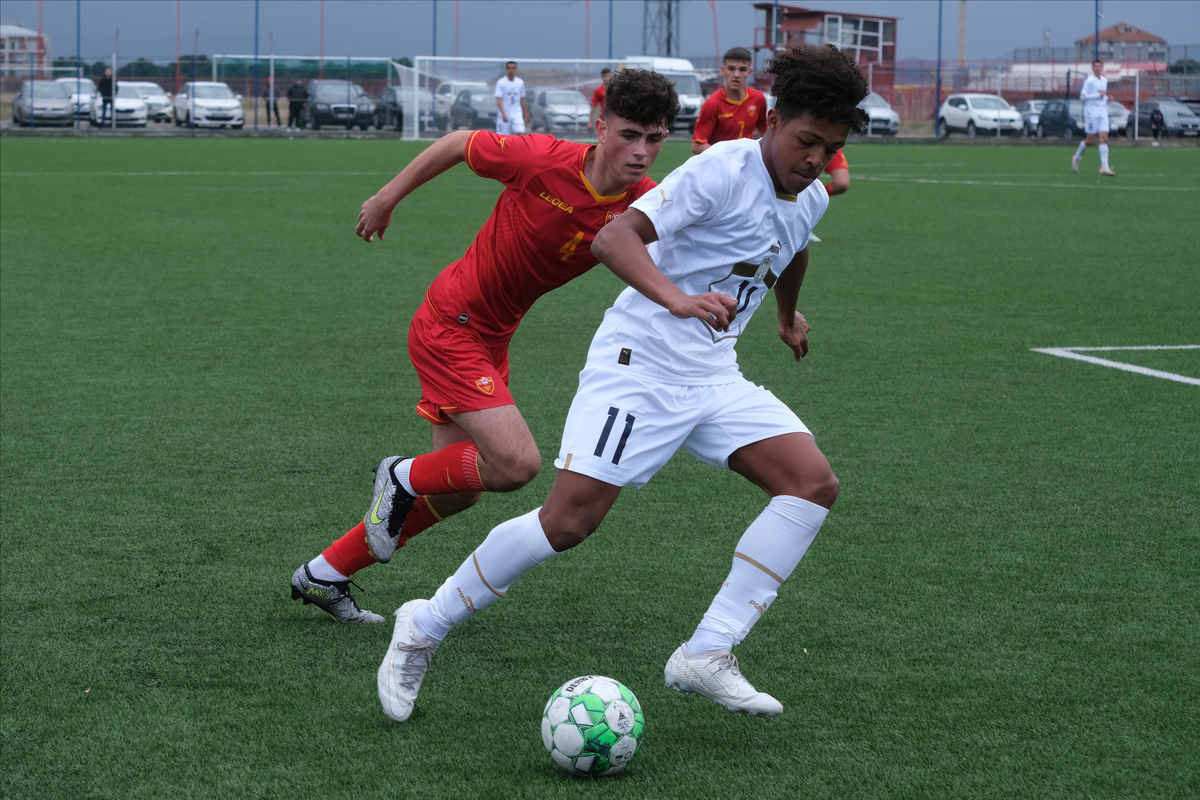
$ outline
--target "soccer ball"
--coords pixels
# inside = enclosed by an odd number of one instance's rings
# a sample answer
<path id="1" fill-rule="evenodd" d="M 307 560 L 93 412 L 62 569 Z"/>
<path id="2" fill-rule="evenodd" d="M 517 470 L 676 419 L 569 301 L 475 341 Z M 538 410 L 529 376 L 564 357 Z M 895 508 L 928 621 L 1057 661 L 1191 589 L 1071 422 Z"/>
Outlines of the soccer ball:
<path id="1" fill-rule="evenodd" d="M 576 678 L 566 683 L 552 694 L 544 708 L 541 726 L 543 744 L 557 765 L 571 774 L 595 776 L 611 775 L 623 769 L 635 754 L 643 737 L 644 719 L 640 704 L 632 692 L 618 681 L 602 676 L 587 675 Z"/>

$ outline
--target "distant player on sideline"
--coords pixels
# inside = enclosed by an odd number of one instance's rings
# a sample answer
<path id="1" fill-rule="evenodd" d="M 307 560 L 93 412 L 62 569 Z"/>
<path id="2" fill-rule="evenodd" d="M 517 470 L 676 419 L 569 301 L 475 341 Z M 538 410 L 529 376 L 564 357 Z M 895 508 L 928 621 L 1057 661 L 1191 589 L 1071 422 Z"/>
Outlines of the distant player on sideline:
<path id="1" fill-rule="evenodd" d="M 746 138 L 753 138 L 756 133 L 761 135 L 767 128 L 767 102 L 763 92 L 747 86 L 747 80 L 752 70 L 752 57 L 749 51 L 739 46 L 725 53 L 720 70 L 724 78 L 724 85 L 711 95 L 702 105 L 693 135 L 692 152 L 698 155 L 717 142 Z"/>
<path id="2" fill-rule="evenodd" d="M 497 134 L 525 134 L 528 117 L 528 111 L 524 81 L 516 75 L 518 63 L 510 61 L 505 64 L 506 76 L 497 81 L 494 94 L 499 111 L 496 127 Z"/>
<path id="3" fill-rule="evenodd" d="M 825 186 L 826 192 L 830 197 L 848 192 L 850 181 L 848 163 L 841 149 L 839 149 L 824 171 L 832 178 Z M 809 241 L 818 243 L 822 241 L 814 232 Z"/>
<path id="4" fill-rule="evenodd" d="M 851 131 L 863 129 L 870 119 L 857 105 L 869 91 L 854 59 L 831 46 L 795 45 L 771 63 L 777 106 L 769 112 L 765 138 L 722 143 L 685 163 L 596 237 L 594 248 L 605 264 L 630 285 L 610 308 L 594 338 L 566 423 L 558 460 L 559 471 L 544 506 L 496 527 L 430 600 L 412 600 L 398 609 L 393 636 L 376 678 L 384 714 L 401 723 L 408 718 L 433 654 L 450 629 L 504 596 L 512 583 L 537 565 L 580 543 L 596 530 L 624 486 L 642 487 L 682 445 L 704 462 L 738 472 L 770 496 L 769 504 L 738 540 L 729 574 L 691 637 L 670 656 L 665 668 L 666 686 L 703 695 L 732 711 L 775 716 L 783 705 L 745 680 L 731 651 L 763 615 L 816 536 L 839 491 L 839 483 L 806 425 L 772 393 L 741 376 L 733 344 L 770 288 L 774 288 L 779 336 L 797 361 L 808 352 L 808 325 L 795 306 L 808 263 L 807 238 L 829 201 L 817 178 Z M 666 602 L 670 587 L 655 587 Z"/>
<path id="5" fill-rule="evenodd" d="M 595 122 L 603 115 L 607 88 L 612 74 L 610 69 L 606 67 L 600 71 L 601 83 L 594 91 L 590 103 L 589 122 L 588 124 L 589 130 L 594 130 Z"/>
<path id="6" fill-rule="evenodd" d="M 1109 176 L 1115 176 L 1115 172 L 1109 168 L 1108 143 L 1109 120 L 1107 110 L 1108 95 L 1107 91 L 1108 79 L 1101 76 L 1103 62 L 1097 58 L 1092 64 L 1092 75 L 1086 79 L 1079 94 L 1084 106 L 1085 139 L 1081 142 L 1072 158 L 1071 167 L 1073 172 L 1078 172 L 1082 156 L 1098 135 L 1101 164 L 1099 174 Z"/>
<path id="7" fill-rule="evenodd" d="M 382 239 L 396 204 L 420 186 L 463 160 L 478 174 L 506 185 L 491 215 L 461 259 L 444 269 L 428 290 L 409 328 L 408 352 L 419 377 L 422 395 L 415 410 L 432 424 L 433 452 L 413 458 L 387 457 L 377 465 L 373 497 L 364 520 L 319 555 L 295 570 L 291 581 L 293 598 L 315 604 L 341 622 L 384 622 L 384 617 L 359 608 L 349 590 L 349 577 L 370 564 L 390 561 L 397 547 L 434 524 L 477 503 L 484 491 L 514 491 L 535 478 L 542 459 L 527 425 L 509 391 L 508 345 L 520 322 L 537 298 L 591 269 L 599 262 L 589 249 L 596 233 L 657 184 L 647 175 L 679 110 L 678 95 L 667 77 L 647 70 L 624 70 L 613 77 L 605 114 L 597 125 L 598 145 L 575 143 L 544 135 L 510 137 L 482 131 L 450 133 L 429 146 L 362 207 L 355 233 L 369 243 L 375 233 Z"/>

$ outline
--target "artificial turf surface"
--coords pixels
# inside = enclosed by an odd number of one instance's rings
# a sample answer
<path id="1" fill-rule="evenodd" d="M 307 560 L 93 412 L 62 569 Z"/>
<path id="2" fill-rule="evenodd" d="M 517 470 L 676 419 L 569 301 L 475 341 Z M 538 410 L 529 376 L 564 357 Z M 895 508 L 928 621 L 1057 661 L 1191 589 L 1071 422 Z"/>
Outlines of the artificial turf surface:
<path id="1" fill-rule="evenodd" d="M 380 713 L 373 680 L 392 626 L 342 626 L 288 598 L 290 572 L 358 521 L 370 500 L 371 468 L 383 455 L 427 450 L 429 429 L 412 411 L 419 389 L 404 346 L 407 321 L 435 274 L 464 250 L 500 191 L 460 166 L 419 190 L 398 209 L 385 241 L 367 245 L 352 235 L 359 205 L 420 150 L 398 141 L 6 138 L 0 149 L 0 792 L 7 797 L 639 797 L 1197 797 L 1200 789 L 1200 387 L 1032 352 L 1037 347 L 1200 345 L 1200 148 L 1112 149 L 1118 179 L 1100 179 L 1094 149 L 1074 176 L 1068 146 L 851 145 L 852 186 L 820 223 L 800 306 L 812 325 L 810 357 L 794 365 L 765 310 L 738 347 L 744 372 L 791 404 L 814 432 L 844 487 L 820 537 L 738 653 L 747 676 L 786 706 L 778 720 L 745 719 L 663 687 L 662 664 L 695 625 L 728 569 L 733 546 L 766 499 L 741 479 L 679 455 L 641 492 L 627 491 L 592 540 L 521 579 L 505 599 L 450 635 L 437 654 L 411 721 L 395 726 Z M 534 306 L 512 345 L 512 388 L 543 453 L 543 474 L 520 492 L 495 496 L 413 540 L 390 564 L 360 572 L 360 604 L 385 615 L 411 597 L 428 597 L 495 524 L 540 505 L 550 484 L 559 435 L 591 335 L 622 284 L 602 266 Z M 583 782 L 560 773 L 543 751 L 537 727 L 545 698 L 567 678 L 606 673 L 633 688 L 646 711 L 647 737 L 629 769 L 614 779 Z M 1140 350 L 1095 355 L 1200 379 L 1200 350 Z M 689 155 L 685 143 L 669 143 L 652 173 L 659 178 Z"/>

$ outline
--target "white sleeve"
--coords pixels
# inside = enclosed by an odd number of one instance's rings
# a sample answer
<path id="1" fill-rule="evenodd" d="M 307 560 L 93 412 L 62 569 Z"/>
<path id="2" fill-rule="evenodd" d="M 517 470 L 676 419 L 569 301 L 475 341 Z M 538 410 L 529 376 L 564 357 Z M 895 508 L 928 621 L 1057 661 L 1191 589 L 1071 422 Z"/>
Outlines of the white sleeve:
<path id="1" fill-rule="evenodd" d="M 661 184 L 631 204 L 631 208 L 637 208 L 649 217 L 660 240 L 664 239 L 688 226 L 714 219 L 727 206 L 732 187 L 729 165 L 721 159 L 707 158 L 703 154 L 690 159 L 666 177 Z"/>
<path id="2" fill-rule="evenodd" d="M 502 86 L 499 80 L 496 85 L 494 93 L 494 97 L 499 98 L 503 98 L 503 93 Z"/>

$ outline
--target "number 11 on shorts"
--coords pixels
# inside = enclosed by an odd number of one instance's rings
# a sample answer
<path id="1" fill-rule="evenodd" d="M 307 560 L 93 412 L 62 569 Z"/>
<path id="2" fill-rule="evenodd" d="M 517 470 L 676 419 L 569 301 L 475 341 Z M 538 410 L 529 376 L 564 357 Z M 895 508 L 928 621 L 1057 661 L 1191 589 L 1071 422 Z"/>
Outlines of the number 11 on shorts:
<path id="1" fill-rule="evenodd" d="M 619 409 L 611 406 L 608 411 L 607 419 L 594 452 L 594 456 L 602 457 L 616 421 L 620 413 Z M 624 427 L 612 457 L 612 463 L 618 466 L 622 454 L 635 422 L 635 417 L 631 414 L 626 414 Z"/>

